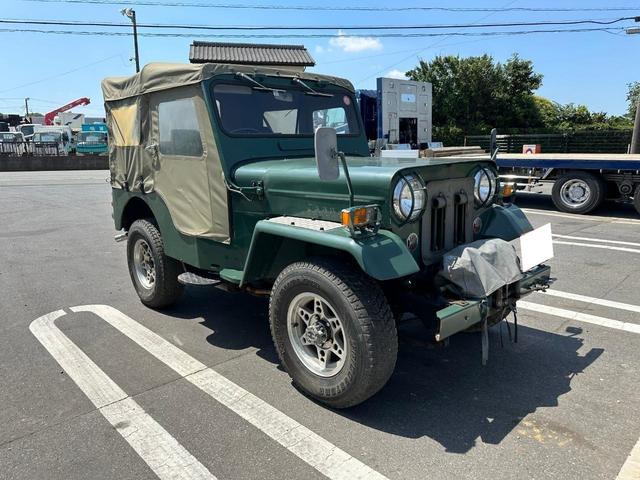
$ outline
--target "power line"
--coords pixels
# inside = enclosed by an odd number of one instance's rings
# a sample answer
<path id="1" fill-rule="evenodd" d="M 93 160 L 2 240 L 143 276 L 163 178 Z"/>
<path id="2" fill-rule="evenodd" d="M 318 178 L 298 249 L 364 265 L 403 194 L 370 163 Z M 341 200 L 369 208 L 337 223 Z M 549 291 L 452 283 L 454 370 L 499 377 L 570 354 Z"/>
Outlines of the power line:
<path id="1" fill-rule="evenodd" d="M 494 23 L 404 25 L 352 25 L 348 26 L 332 25 L 315 26 L 311 25 L 302 26 L 284 25 L 204 25 L 182 24 L 137 24 L 137 28 L 170 29 L 209 30 L 230 30 L 247 31 L 270 30 L 340 30 L 344 31 L 361 30 L 411 30 L 444 29 L 491 28 L 539 26 L 565 26 L 590 24 L 597 25 L 611 25 L 625 21 L 632 20 L 640 21 L 640 17 L 621 17 L 616 19 L 604 20 L 585 19 L 581 20 L 518 22 Z M 23 19 L 0 19 L 0 23 L 9 24 L 32 25 L 103 27 L 131 28 L 129 23 L 85 21 L 47 20 Z"/>
<path id="2" fill-rule="evenodd" d="M 560 7 L 554 8 L 532 7 L 509 7 L 505 8 L 495 7 L 461 7 L 439 6 L 405 6 L 383 7 L 359 6 L 343 6 L 293 5 L 271 4 L 249 4 L 209 3 L 177 1 L 129 0 L 21 0 L 26 2 L 110 5 L 146 6 L 167 7 L 198 8 L 231 9 L 276 10 L 334 11 L 385 12 L 427 11 L 462 12 L 492 12 L 496 13 L 509 12 L 594 12 L 617 11 L 630 11 L 639 10 L 640 6 L 598 7 Z"/>
<path id="3" fill-rule="evenodd" d="M 545 33 L 577 33 L 623 31 L 626 27 L 598 27 L 596 28 L 566 29 L 547 29 L 512 31 L 459 32 L 425 33 L 386 33 L 375 35 L 380 38 L 418 38 L 458 36 L 463 37 L 507 36 Z M 142 32 L 138 36 L 162 38 L 164 37 L 191 38 L 261 38 L 265 39 L 276 38 L 335 38 L 335 34 L 197 34 L 172 32 L 162 33 L 154 33 Z M 131 32 L 116 32 L 69 30 L 14 29 L 0 29 L 0 33 L 34 33 L 68 35 L 103 36 L 132 36 Z M 349 38 L 358 38 L 358 35 L 353 35 Z"/>
<path id="4" fill-rule="evenodd" d="M 73 69 L 50 76 L 38 79 L 38 80 L 14 87 L 7 89 L 1 90 L 0 93 L 16 90 L 22 88 L 40 83 L 72 73 L 79 71 L 92 66 L 112 59 L 120 56 L 120 54 L 116 54 L 88 64 L 83 65 Z M 10 33 L 17 32 L 22 31 L 17 29 L 12 29 Z M 0 29 L 0 32 L 5 31 L 5 29 Z M 34 32 L 37 33 L 42 33 L 40 32 Z"/>

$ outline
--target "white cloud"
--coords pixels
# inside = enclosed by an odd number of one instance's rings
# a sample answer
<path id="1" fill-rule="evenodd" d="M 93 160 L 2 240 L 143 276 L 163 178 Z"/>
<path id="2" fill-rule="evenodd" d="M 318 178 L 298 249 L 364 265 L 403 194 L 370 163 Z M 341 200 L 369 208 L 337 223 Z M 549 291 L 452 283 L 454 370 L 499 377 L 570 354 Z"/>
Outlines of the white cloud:
<path id="1" fill-rule="evenodd" d="M 359 37 L 346 35 L 344 32 L 339 30 L 337 35 L 329 40 L 329 44 L 334 47 L 339 48 L 346 52 L 357 52 L 369 50 L 378 50 L 382 49 L 382 44 L 379 39 L 372 37 Z"/>
<path id="2" fill-rule="evenodd" d="M 321 54 L 324 53 L 325 50 L 323 46 L 319 45 L 316 45 L 315 48 L 315 53 Z"/>
<path id="3" fill-rule="evenodd" d="M 383 76 L 386 78 L 403 79 L 407 79 L 405 72 L 401 71 L 397 69 L 392 69 Z"/>

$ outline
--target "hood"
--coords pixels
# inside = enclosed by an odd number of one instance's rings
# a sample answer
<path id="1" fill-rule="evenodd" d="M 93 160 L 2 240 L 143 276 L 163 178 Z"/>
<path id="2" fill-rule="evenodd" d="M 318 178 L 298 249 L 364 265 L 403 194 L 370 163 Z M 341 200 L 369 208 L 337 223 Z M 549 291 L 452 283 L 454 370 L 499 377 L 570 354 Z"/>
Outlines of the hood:
<path id="1" fill-rule="evenodd" d="M 241 166 L 235 170 L 234 182 L 241 187 L 250 187 L 258 182 L 262 182 L 266 201 L 269 203 L 269 210 L 274 214 L 339 221 L 339 211 L 349 206 L 349 196 L 345 177 L 341 167 L 339 179 L 332 181 L 323 181 L 319 178 L 314 157 L 255 161 Z M 478 165 L 492 165 L 489 157 L 404 158 L 361 157 L 349 156 L 347 162 L 354 192 L 354 201 L 356 205 L 376 204 L 380 206 L 385 218 L 393 188 L 400 174 L 417 173 L 427 185 L 429 181 L 472 176 Z"/>

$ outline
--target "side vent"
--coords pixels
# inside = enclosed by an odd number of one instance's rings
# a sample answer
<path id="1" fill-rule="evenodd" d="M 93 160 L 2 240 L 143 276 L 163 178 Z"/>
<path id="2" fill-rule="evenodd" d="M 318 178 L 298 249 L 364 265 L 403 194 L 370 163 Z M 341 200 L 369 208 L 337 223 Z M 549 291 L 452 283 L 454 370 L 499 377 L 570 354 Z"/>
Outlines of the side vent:
<path id="1" fill-rule="evenodd" d="M 467 195 L 463 190 L 454 195 L 455 202 L 454 213 L 454 245 L 459 245 L 466 242 L 466 221 L 468 201 Z"/>
<path id="2" fill-rule="evenodd" d="M 441 194 L 433 199 L 431 216 L 432 220 L 431 239 L 430 246 L 431 244 L 431 251 L 436 252 L 445 249 L 445 236 L 446 214 L 446 198 Z"/>

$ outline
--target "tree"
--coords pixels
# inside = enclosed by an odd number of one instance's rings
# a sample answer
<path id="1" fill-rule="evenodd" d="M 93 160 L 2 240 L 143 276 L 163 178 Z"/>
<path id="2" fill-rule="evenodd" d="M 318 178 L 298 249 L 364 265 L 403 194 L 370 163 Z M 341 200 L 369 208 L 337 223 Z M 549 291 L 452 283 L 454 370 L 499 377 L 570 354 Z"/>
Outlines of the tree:
<path id="1" fill-rule="evenodd" d="M 627 100 L 628 102 L 628 115 L 632 120 L 635 118 L 637 106 L 640 99 L 640 82 L 629 83 L 628 86 Z"/>
<path id="2" fill-rule="evenodd" d="M 489 54 L 477 57 L 439 56 L 431 61 L 421 60 L 418 66 L 406 73 L 410 79 L 432 83 L 434 100 L 433 107 L 433 123 L 443 131 L 460 130 L 466 134 L 487 133 L 493 127 L 505 129 L 539 127 L 543 125 L 541 116 L 533 92 L 541 86 L 543 76 L 534 72 L 532 62 L 514 55 L 504 64 L 496 62 Z"/>

